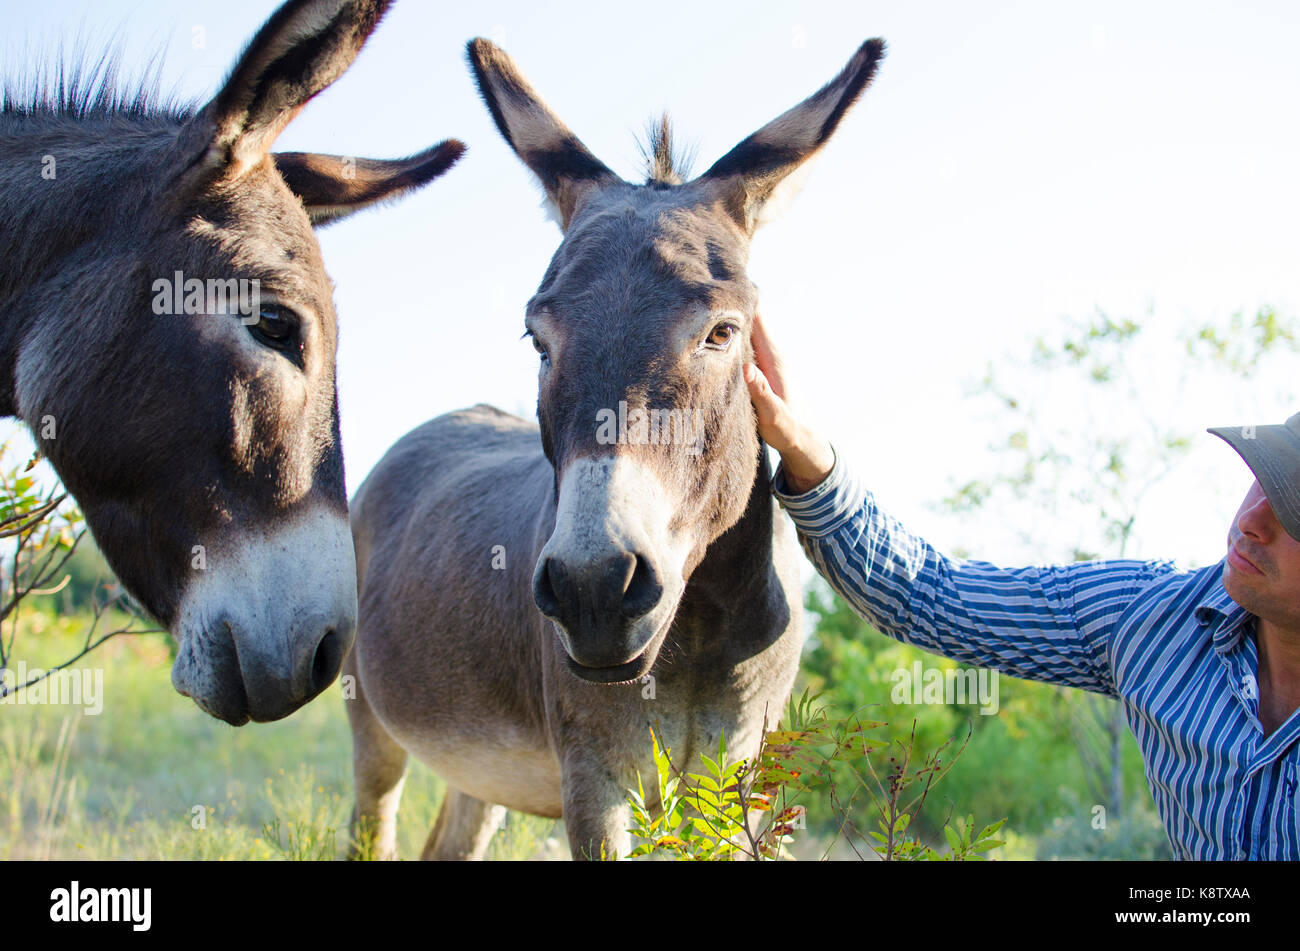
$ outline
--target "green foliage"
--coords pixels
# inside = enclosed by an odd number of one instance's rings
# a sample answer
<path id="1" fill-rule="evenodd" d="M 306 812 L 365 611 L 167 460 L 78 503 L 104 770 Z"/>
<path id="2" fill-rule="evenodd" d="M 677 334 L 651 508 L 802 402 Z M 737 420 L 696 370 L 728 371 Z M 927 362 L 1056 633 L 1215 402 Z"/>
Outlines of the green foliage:
<path id="1" fill-rule="evenodd" d="M 896 747 L 908 740 L 912 722 L 918 747 L 931 750 L 973 725 L 962 755 L 962 764 L 944 779 L 946 798 L 979 815 L 1003 814 L 1021 834 L 1038 834 L 1051 828 L 1053 820 L 1074 810 L 1074 799 L 1105 805 L 1111 815 L 1127 814 L 1146 800 L 1143 762 L 1136 742 L 1127 728 L 1120 733 L 1123 788 L 1130 791 L 1126 801 L 1112 801 L 1108 770 L 1082 756 L 1077 741 L 1093 727 L 1096 705 L 1108 712 L 1116 702 L 1089 693 L 1000 675 L 998 682 L 999 705 L 996 716 L 983 716 L 974 705 L 894 703 L 890 675 L 919 661 L 939 670 L 953 663 L 887 637 L 855 614 L 843 600 L 816 582 L 807 593 L 807 607 L 817 624 L 804 653 L 802 677 L 832 708 L 845 709 L 863 698 L 880 699 L 872 708 L 873 715 L 886 722 L 878 732 Z M 828 819 L 837 813 L 825 790 L 812 790 L 807 799 L 809 832 L 833 836 L 838 827 Z M 946 801 L 928 801 L 915 822 L 921 828 L 938 831 L 945 819 Z M 875 822 L 856 807 L 852 815 L 858 828 L 875 828 Z M 1110 738 L 1096 741 L 1099 751 L 1106 749 Z M 852 780 L 841 771 L 842 781 Z"/>
<path id="2" fill-rule="evenodd" d="M 1037 841 L 1034 857 L 1039 860 L 1117 860 L 1138 861 L 1173 860 L 1174 856 L 1165 828 L 1148 797 L 1135 798 L 1122 817 L 1099 815 L 1095 806 L 1089 807 L 1071 789 L 1063 792 L 1068 805 Z"/>
<path id="3" fill-rule="evenodd" d="M 7 572 L 3 580 L 6 593 L 12 598 L 15 593 L 37 593 L 49 583 L 75 547 L 84 525 L 84 519 L 76 507 L 63 505 L 66 495 L 57 488 L 45 490 L 30 472 L 37 460 L 33 459 L 24 463 L 15 461 L 8 442 L 0 444 L 0 539 L 11 539 L 12 553 L 6 560 Z"/>
<path id="4" fill-rule="evenodd" d="M 874 715 L 895 727 L 886 727 L 889 740 L 908 738 L 912 731 L 910 724 L 916 721 L 916 737 L 923 747 L 933 748 L 956 732 L 975 707 L 940 704 L 917 705 L 894 702 L 894 683 L 899 670 L 910 670 L 917 661 L 936 668 L 956 668 L 955 663 L 883 635 L 865 621 L 825 585 L 817 581 L 805 594 L 805 609 L 816 618 L 816 627 L 809 639 L 802 660 L 802 672 L 812 690 L 825 696 L 830 707 L 848 711 L 864 698 L 872 698 Z"/>
<path id="5" fill-rule="evenodd" d="M 642 841 L 629 852 L 630 859 L 659 851 L 668 852 L 681 859 L 717 860 L 730 858 L 743 847 L 741 840 L 748 834 L 745 823 L 746 803 L 739 776 L 746 765 L 743 761 L 729 762 L 726 757 L 725 737 L 720 737 L 716 759 L 701 756 L 708 772 L 687 776 L 685 784 L 671 763 L 668 749 L 661 748 L 658 736 L 651 730 L 652 750 L 657 773 L 660 809 L 653 818 L 645 800 L 641 776 L 637 777 L 637 790 L 629 791 L 628 800 L 633 816 L 633 834 Z"/>
<path id="6" fill-rule="evenodd" d="M 867 830 L 875 850 L 882 859 L 904 861 L 933 860 L 983 860 L 983 853 L 1002 845 L 1004 841 L 994 837 L 1006 822 L 1005 818 L 987 826 L 973 839 L 974 823 L 973 815 L 955 825 L 946 817 L 942 827 L 950 851 L 942 852 L 925 843 L 913 824 L 935 783 L 951 770 L 962 749 L 958 749 L 945 768 L 942 757 L 952 740 L 947 741 L 932 753 L 922 756 L 920 765 L 912 769 L 912 761 L 916 749 L 914 739 L 905 743 L 897 743 L 896 755 L 890 758 L 883 782 L 871 771 L 879 793 L 874 803 L 877 829 Z"/>
<path id="7" fill-rule="evenodd" d="M 120 587 L 102 554 L 88 535 L 82 538 L 76 549 L 64 565 L 62 570 L 67 579 L 59 590 L 43 597 L 42 601 L 53 604 L 63 614 L 93 610 L 94 606 L 119 592 Z"/>
<path id="8" fill-rule="evenodd" d="M 866 842 L 877 857 L 887 860 L 971 860 L 1004 843 L 995 837 L 1006 819 L 974 832 L 974 819 L 942 826 L 950 849 L 943 852 L 926 843 L 912 823 L 935 784 L 953 767 L 960 749 L 944 765 L 943 756 L 950 740 L 928 755 L 918 755 L 913 733 L 879 773 L 872 758 L 891 749 L 891 742 L 867 735 L 888 725 L 881 722 L 860 720 L 856 714 L 840 719 L 829 718 L 825 707 L 807 691 L 789 701 L 786 716 L 774 731 L 765 730 L 756 756 L 733 762 L 727 759 L 725 739 L 720 739 L 717 757 L 701 756 L 705 772 L 682 774 L 653 729 L 650 734 L 657 777 L 657 800 L 648 803 L 641 777 L 626 797 L 632 813 L 633 858 L 658 855 L 685 860 L 774 860 L 788 856 L 797 829 L 806 829 L 804 797 L 821 791 L 837 812 L 838 832 Z M 879 830 L 862 837 L 852 813 L 860 799 L 875 816 Z M 837 776 L 837 768 L 848 772 L 849 783 Z M 864 857 L 852 841 L 848 844 L 860 857 Z"/>
<path id="9" fill-rule="evenodd" d="M 353 799 L 349 728 L 338 686 L 285 720 L 237 731 L 203 713 L 191 700 L 176 693 L 169 680 L 170 657 L 160 638 L 119 638 L 103 646 L 99 663 L 106 665 L 103 714 L 89 717 L 76 707 L 22 703 L 0 706 L 0 861 L 48 858 L 100 860 L 280 860 L 290 858 L 343 858 Z M 430 770 L 414 762 L 405 781 L 398 826 L 399 851 L 406 857 L 418 856 L 437 814 L 446 787 Z M 17 641 L 28 646 L 27 662 L 48 667 L 80 647 L 88 615 L 60 616 L 34 610 L 25 612 Z M 558 823 L 511 813 L 506 836 L 493 841 L 490 856 L 511 859 L 533 858 L 541 851 L 534 843 L 547 838 Z M 206 824 L 195 828 L 193 807 L 205 804 Z M 266 837 L 267 826 L 279 819 L 279 845 Z M 332 857 L 319 846 L 333 836 L 337 846 Z"/>
<path id="10" fill-rule="evenodd" d="M 331 827 L 320 828 L 309 822 L 290 822 L 282 832 L 281 819 L 277 816 L 263 826 L 263 838 L 286 861 L 325 861 L 334 859 L 336 848 L 336 830 Z"/>
<path id="11" fill-rule="evenodd" d="M 975 740 L 1000 717 L 979 716 L 978 707 L 970 704 L 912 704 L 908 698 L 896 698 L 894 688 L 898 671 L 910 671 L 917 661 L 932 669 L 956 668 L 956 663 L 885 636 L 857 615 L 846 603 L 820 582 L 815 582 L 805 596 L 808 615 L 816 618 L 816 626 L 805 649 L 801 670 L 804 684 L 821 695 L 831 712 L 850 711 L 865 698 L 872 699 L 872 716 L 881 722 L 877 733 L 886 745 L 898 749 L 911 745 L 921 749 L 937 749 L 972 722 Z M 856 800 L 847 808 L 832 801 L 829 787 L 810 791 L 808 803 L 809 822 L 820 835 L 839 835 L 843 826 L 841 813 L 848 811 L 851 830 L 873 828 L 874 820 L 861 813 L 862 806 Z M 916 819 L 917 831 L 926 830 L 937 835 L 945 821 L 945 802 L 936 800 L 924 803 Z M 964 789 L 964 797 L 949 785 L 949 792 L 970 808 L 1005 810 L 1005 805 L 991 802 L 984 796 L 980 807 L 966 797 L 982 793 L 982 786 Z M 857 781 L 846 763 L 832 763 L 831 770 L 840 788 L 851 788 Z"/>
<path id="12" fill-rule="evenodd" d="M 1242 312 L 1235 313 L 1224 328 L 1208 324 L 1195 329 L 1184 337 L 1184 345 L 1187 355 L 1194 360 L 1216 364 L 1239 376 L 1248 377 L 1259 369 L 1261 358 L 1266 355 L 1280 352 L 1288 354 L 1300 353 L 1300 332 L 1293 323 L 1280 317 L 1274 309 L 1265 307 L 1248 317 Z"/>
<path id="13" fill-rule="evenodd" d="M 66 605 L 71 608 L 69 588 L 77 577 L 77 595 L 92 614 L 79 649 L 49 668 L 30 674 L 24 683 L 0 683 L 0 697 L 6 697 L 48 678 L 54 670 L 68 666 L 118 635 L 159 633 L 140 618 L 118 584 L 89 581 L 87 575 L 96 568 L 94 555 L 87 554 L 78 562 L 79 548 L 88 533 L 83 517 L 57 485 L 46 489 L 32 472 L 40 457 L 34 457 L 25 463 L 16 462 L 9 443 L 0 443 L 0 541 L 8 546 L 0 561 L 0 668 L 14 667 L 16 637 L 24 607 L 39 609 L 50 597 L 63 595 Z"/>
<path id="14" fill-rule="evenodd" d="M 1005 841 L 995 838 L 1005 823 L 1005 819 L 984 827 L 979 833 L 972 838 L 975 823 L 973 815 L 968 815 L 964 821 L 960 819 L 956 820 L 956 826 L 948 825 L 944 829 L 951 852 L 941 856 L 927 847 L 924 851 L 926 859 L 959 860 L 982 859 L 982 854 L 1003 845 Z"/>
<path id="15" fill-rule="evenodd" d="M 1287 362 L 1300 352 L 1300 326 L 1265 307 L 1251 315 L 1237 313 L 1226 321 L 1188 324 L 1176 330 L 1100 312 L 1085 320 L 1068 319 L 1033 341 L 1027 355 L 1010 356 L 975 385 L 972 395 L 986 404 L 997 434 L 988 447 L 997 464 L 987 472 L 966 474 L 943 503 L 948 512 L 969 516 L 997 505 L 1001 525 L 1016 525 L 1021 545 L 1044 561 L 1130 556 L 1148 505 L 1202 439 L 1204 427 L 1224 420 L 1209 420 L 1190 430 L 1177 422 L 1178 408 L 1190 398 L 1209 389 L 1242 394 L 1236 411 L 1221 399 L 1214 411 L 1230 419 L 1239 411 L 1250 413 L 1242 421 L 1252 421 L 1260 399 L 1250 384 L 1257 378 L 1278 380 L 1273 397 L 1294 377 Z M 1166 355 L 1182 352 L 1184 360 L 1171 363 Z M 1152 359 L 1161 359 L 1162 372 L 1152 372 Z M 1046 523 L 1057 527 L 1051 535 L 1040 530 Z"/>

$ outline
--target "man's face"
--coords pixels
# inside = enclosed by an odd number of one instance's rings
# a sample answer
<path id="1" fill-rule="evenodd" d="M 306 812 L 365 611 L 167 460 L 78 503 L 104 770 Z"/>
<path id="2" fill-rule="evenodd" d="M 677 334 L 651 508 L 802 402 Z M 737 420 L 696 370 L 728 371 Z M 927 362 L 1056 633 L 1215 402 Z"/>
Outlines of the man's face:
<path id="1" fill-rule="evenodd" d="M 1230 528 L 1223 580 L 1226 591 L 1236 603 L 1258 617 L 1291 631 L 1300 632 L 1300 542 L 1290 536 L 1280 524 L 1257 480 L 1252 485 L 1238 511 Z"/>

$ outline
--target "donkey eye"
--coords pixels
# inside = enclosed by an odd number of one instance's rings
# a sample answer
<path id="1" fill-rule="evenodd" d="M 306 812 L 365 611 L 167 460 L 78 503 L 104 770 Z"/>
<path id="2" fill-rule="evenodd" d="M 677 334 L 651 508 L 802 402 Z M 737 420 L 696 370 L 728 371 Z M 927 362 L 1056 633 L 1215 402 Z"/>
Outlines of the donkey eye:
<path id="1" fill-rule="evenodd" d="M 302 348 L 297 317 L 289 311 L 271 308 L 264 308 L 259 313 L 258 322 L 249 325 L 249 333 L 262 344 L 285 353 L 296 360 L 300 355 Z"/>
<path id="2" fill-rule="evenodd" d="M 725 350 L 730 343 L 737 329 L 734 325 L 725 323 L 719 325 L 714 328 L 706 340 L 706 346 L 716 349 Z"/>
<path id="3" fill-rule="evenodd" d="M 529 338 L 534 348 L 541 357 L 543 363 L 549 363 L 549 354 L 544 345 L 540 342 L 535 333 L 530 331 L 526 333 Z"/>

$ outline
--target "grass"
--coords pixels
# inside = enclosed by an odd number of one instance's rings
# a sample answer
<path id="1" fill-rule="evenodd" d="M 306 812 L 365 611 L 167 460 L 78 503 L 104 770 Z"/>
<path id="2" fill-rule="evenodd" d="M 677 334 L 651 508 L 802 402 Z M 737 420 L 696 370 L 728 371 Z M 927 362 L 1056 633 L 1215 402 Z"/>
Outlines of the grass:
<path id="1" fill-rule="evenodd" d="M 103 713 L 88 716 L 76 705 L 0 704 L 0 859 L 74 859 L 329 860 L 345 856 L 352 803 L 351 740 L 339 685 L 286 720 L 236 729 L 210 718 L 171 687 L 169 646 L 161 634 L 115 639 L 77 663 L 103 670 Z M 47 667 L 75 654 L 84 619 L 28 611 L 15 641 L 15 663 Z M 443 797 L 443 784 L 430 770 L 411 762 L 398 820 L 399 850 L 404 859 L 418 857 Z M 556 851 L 548 839 L 564 839 L 559 822 L 511 813 L 489 851 L 492 859 L 530 858 Z"/>
<path id="2" fill-rule="evenodd" d="M 350 733 L 339 684 L 284 721 L 234 728 L 210 718 L 170 686 L 170 643 L 160 634 L 115 639 L 76 664 L 103 671 L 103 712 L 88 716 L 77 706 L 7 703 L 0 706 L 0 860 L 88 859 L 103 860 L 330 860 L 346 856 L 352 793 Z M 14 664 L 48 667 L 75 654 L 86 619 L 27 610 L 16 638 Z M 398 851 L 404 859 L 417 859 L 440 808 L 445 786 L 431 771 L 414 761 L 410 762 L 398 819 Z M 568 858 L 562 823 L 511 811 L 489 847 L 489 859 Z M 1002 858 L 1033 858 L 1035 840 L 1015 838 L 999 853 Z M 826 851 L 826 842 L 798 836 L 795 851 L 800 858 L 816 859 Z M 840 842 L 831 854 L 835 859 L 857 857 Z"/>

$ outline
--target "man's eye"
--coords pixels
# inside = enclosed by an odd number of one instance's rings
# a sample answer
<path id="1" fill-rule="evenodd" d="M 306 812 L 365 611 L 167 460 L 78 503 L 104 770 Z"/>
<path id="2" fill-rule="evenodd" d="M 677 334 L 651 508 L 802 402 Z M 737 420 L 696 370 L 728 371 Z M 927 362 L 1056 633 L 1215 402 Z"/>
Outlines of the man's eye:
<path id="1" fill-rule="evenodd" d="M 713 348 L 721 350 L 725 350 L 730 343 L 736 331 L 736 327 L 731 324 L 719 324 L 712 331 L 706 340 L 706 345 Z"/>
<path id="2" fill-rule="evenodd" d="M 302 346 L 299 333 L 299 325 L 296 316 L 287 311 L 273 308 L 264 308 L 259 313 L 258 322 L 249 325 L 249 333 L 263 345 L 286 353 L 293 357 L 301 353 Z"/>

